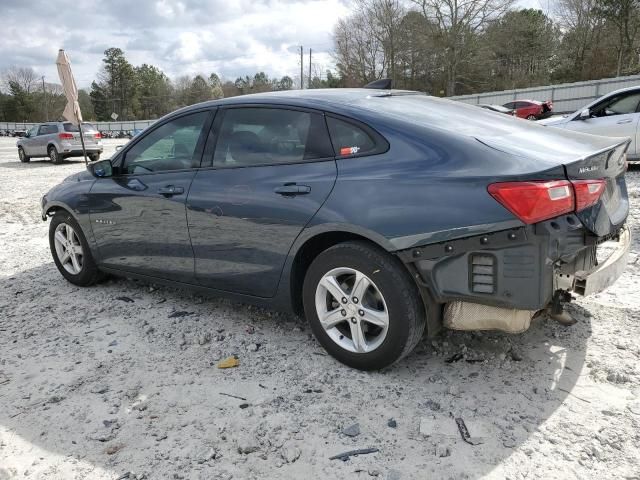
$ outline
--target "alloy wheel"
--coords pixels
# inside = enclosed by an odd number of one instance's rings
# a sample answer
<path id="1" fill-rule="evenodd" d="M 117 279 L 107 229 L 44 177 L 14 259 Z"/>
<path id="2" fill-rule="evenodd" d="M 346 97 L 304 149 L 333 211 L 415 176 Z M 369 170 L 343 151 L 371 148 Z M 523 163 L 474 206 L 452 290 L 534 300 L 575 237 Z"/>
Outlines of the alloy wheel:
<path id="1" fill-rule="evenodd" d="M 57 227 L 54 234 L 54 244 L 57 257 L 60 263 L 66 271 L 73 275 L 77 275 L 82 271 L 84 256 L 81 242 L 73 227 L 65 223 L 60 223 Z"/>
<path id="2" fill-rule="evenodd" d="M 356 353 L 368 353 L 378 348 L 383 342 L 387 334 L 389 325 L 389 316 L 387 306 L 381 292 L 372 280 L 361 272 L 355 269 L 346 267 L 340 267 L 327 272 L 322 278 L 316 288 L 315 302 L 316 310 L 320 323 L 327 334 L 334 342 L 346 350 Z"/>

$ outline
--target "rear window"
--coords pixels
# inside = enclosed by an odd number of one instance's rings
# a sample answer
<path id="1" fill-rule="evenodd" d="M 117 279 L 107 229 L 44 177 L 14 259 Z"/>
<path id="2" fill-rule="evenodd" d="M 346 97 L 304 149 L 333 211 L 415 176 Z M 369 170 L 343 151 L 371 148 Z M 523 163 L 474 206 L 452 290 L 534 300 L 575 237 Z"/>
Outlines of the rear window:
<path id="1" fill-rule="evenodd" d="M 78 126 L 74 124 L 70 123 L 64 123 L 63 126 L 65 132 L 79 132 Z M 82 124 L 83 130 L 81 131 L 86 132 L 91 132 L 96 131 L 96 129 L 92 124 L 85 122 L 83 122 Z"/>

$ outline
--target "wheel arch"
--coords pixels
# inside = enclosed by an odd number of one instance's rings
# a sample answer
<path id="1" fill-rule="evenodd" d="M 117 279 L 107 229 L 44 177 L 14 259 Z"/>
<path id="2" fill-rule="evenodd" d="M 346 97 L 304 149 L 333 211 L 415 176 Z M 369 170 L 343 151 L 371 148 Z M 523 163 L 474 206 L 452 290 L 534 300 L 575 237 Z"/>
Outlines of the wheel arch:
<path id="1" fill-rule="evenodd" d="M 323 224 L 322 228 L 311 229 L 303 234 L 294 245 L 290 257 L 290 263 L 288 285 L 291 302 L 291 307 L 295 314 L 303 315 L 302 296 L 302 286 L 307 270 L 314 259 L 323 251 L 337 244 L 352 241 L 363 241 L 391 253 L 396 249 L 384 236 L 355 227 L 344 226 L 332 227 Z"/>

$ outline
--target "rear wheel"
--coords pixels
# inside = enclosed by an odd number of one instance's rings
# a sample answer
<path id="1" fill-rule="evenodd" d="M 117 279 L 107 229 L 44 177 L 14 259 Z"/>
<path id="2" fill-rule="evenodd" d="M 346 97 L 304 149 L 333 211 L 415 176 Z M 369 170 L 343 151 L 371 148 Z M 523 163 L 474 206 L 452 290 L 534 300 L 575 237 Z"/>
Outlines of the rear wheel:
<path id="1" fill-rule="evenodd" d="M 81 286 L 89 286 L 100 280 L 102 276 L 95 263 L 85 237 L 80 227 L 73 217 L 67 211 L 58 211 L 51 220 L 49 231 L 49 239 L 50 247 L 55 264 L 62 275 L 71 283 Z"/>
<path id="2" fill-rule="evenodd" d="M 30 158 L 31 157 L 27 156 L 22 147 L 18 147 L 18 150 L 19 158 L 22 163 L 26 163 L 30 162 Z"/>
<path id="3" fill-rule="evenodd" d="M 100 154 L 89 154 L 88 156 L 90 160 L 90 161 L 95 162 L 99 160 L 100 158 Z"/>
<path id="4" fill-rule="evenodd" d="M 55 146 L 50 146 L 48 150 L 48 155 L 52 163 L 57 164 L 58 164 L 62 163 L 63 159 L 64 158 L 60 155 Z"/>
<path id="5" fill-rule="evenodd" d="M 534 115 L 529 115 L 526 117 L 527 119 L 528 120 L 534 121 L 537 120 L 536 116 Z"/>
<path id="6" fill-rule="evenodd" d="M 313 261 L 306 274 L 303 289 L 303 301 L 305 314 L 317 339 L 334 358 L 351 367 L 363 370 L 374 370 L 383 368 L 400 360 L 414 349 L 424 332 L 426 318 L 420 295 L 413 281 L 404 267 L 398 260 L 382 250 L 363 242 L 348 242 L 333 246 L 323 252 Z"/>

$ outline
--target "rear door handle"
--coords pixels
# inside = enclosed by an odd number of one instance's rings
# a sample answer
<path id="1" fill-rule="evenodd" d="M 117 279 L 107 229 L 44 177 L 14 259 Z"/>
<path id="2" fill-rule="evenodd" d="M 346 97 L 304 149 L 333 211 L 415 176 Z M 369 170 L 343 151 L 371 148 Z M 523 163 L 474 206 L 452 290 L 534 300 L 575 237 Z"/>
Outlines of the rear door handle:
<path id="1" fill-rule="evenodd" d="M 285 184 L 274 189 L 275 193 L 285 196 L 292 196 L 308 194 L 311 190 L 310 186 L 305 185 L 289 184 Z"/>
<path id="2" fill-rule="evenodd" d="M 616 123 L 618 124 L 627 124 L 632 122 L 632 119 L 624 119 L 626 120 L 621 120 Z"/>
<path id="3" fill-rule="evenodd" d="M 184 193 L 184 188 L 179 186 L 177 187 L 172 185 L 168 185 L 164 187 L 160 187 L 158 190 L 158 193 L 166 196 L 170 196 L 182 194 Z"/>

